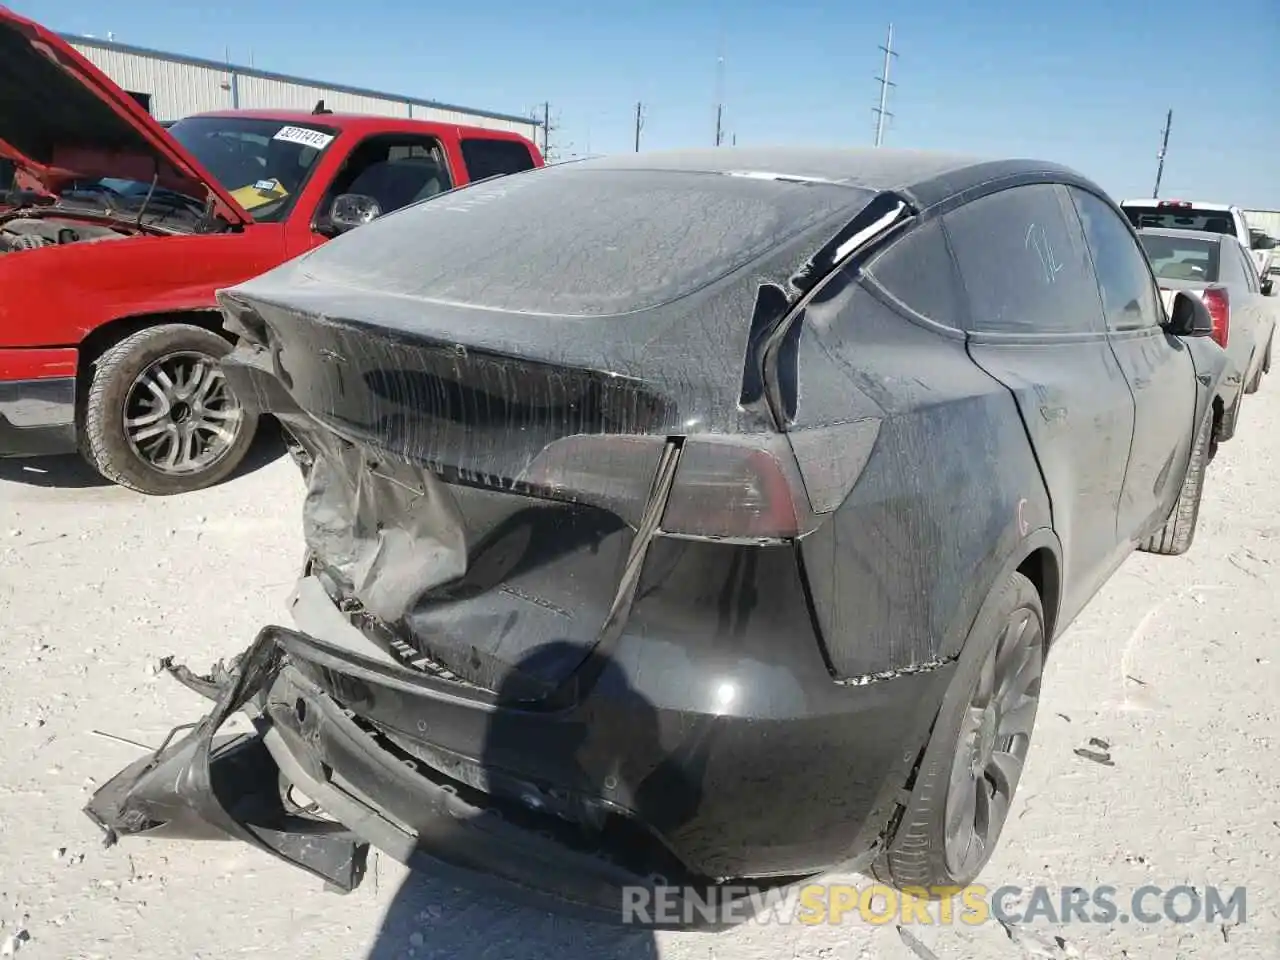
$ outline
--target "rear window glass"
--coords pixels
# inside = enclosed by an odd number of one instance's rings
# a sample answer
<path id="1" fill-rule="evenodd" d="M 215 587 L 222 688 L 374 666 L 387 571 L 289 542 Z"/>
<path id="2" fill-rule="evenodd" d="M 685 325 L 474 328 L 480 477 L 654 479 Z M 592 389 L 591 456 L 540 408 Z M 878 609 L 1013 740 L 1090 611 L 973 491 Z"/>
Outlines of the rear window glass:
<path id="1" fill-rule="evenodd" d="M 1219 274 L 1220 243 L 1194 238 L 1181 238 L 1144 234 L 1140 234 L 1139 238 L 1150 262 L 1155 275 L 1160 278 L 1193 281 L 1215 281 Z"/>
<path id="2" fill-rule="evenodd" d="M 1133 206 L 1126 205 L 1123 209 L 1131 224 L 1138 228 L 1177 229 L 1235 235 L 1235 229 L 1231 213 L 1224 211 L 1208 211 L 1187 207 Z"/>
<path id="3" fill-rule="evenodd" d="M 564 316 L 607 316 L 650 308 L 687 295 L 759 257 L 787 239 L 838 213 L 852 217 L 871 196 L 869 192 L 828 184 L 799 184 L 716 174 L 583 168 L 570 164 L 477 184 L 390 214 L 309 254 L 305 272 L 316 278 L 397 295 L 505 311 Z"/>
<path id="4" fill-rule="evenodd" d="M 532 169 L 535 165 L 529 150 L 525 144 L 515 141 L 480 138 L 461 140 L 461 146 L 464 162 L 471 180 L 479 180 L 498 175 L 506 175 Z"/>

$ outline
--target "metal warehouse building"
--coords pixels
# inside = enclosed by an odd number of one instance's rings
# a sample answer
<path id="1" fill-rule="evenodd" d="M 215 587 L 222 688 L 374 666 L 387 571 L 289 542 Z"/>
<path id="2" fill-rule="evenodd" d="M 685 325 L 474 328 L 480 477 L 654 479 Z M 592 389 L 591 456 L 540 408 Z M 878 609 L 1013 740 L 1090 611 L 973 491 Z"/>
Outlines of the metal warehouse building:
<path id="1" fill-rule="evenodd" d="M 87 36 L 63 34 L 64 39 L 123 88 L 133 94 L 157 118 L 164 121 L 212 110 L 269 108 L 310 110 L 322 99 L 328 109 L 342 113 L 368 113 L 461 124 L 517 132 L 539 143 L 538 124 L 530 118 L 445 104 L 434 101 L 294 77 L 231 64 L 151 50 Z"/>
<path id="2" fill-rule="evenodd" d="M 1244 215 L 1250 227 L 1260 229 L 1272 237 L 1280 238 L 1280 210 L 1245 210 Z"/>

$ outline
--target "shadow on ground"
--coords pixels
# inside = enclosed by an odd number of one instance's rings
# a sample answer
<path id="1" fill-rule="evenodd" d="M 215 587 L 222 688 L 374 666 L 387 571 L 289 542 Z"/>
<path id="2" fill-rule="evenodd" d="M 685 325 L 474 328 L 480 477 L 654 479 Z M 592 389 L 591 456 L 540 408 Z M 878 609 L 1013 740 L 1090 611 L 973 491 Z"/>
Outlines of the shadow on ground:
<path id="1" fill-rule="evenodd" d="M 367 954 L 367 960 L 534 960 L 656 960 L 658 955 L 652 932 L 593 923 L 508 902 L 493 895 L 455 887 L 421 870 L 408 876 L 389 907 L 376 941 Z"/>
<path id="2" fill-rule="evenodd" d="M 70 489 L 83 489 L 113 486 L 111 482 L 96 471 L 77 454 L 58 456 L 23 458 L 0 458 L 0 480 L 36 487 Z M 227 482 L 252 473 L 273 462 L 287 452 L 279 426 L 273 420 L 261 424 L 253 444 L 240 467 Z"/>
<path id="3" fill-rule="evenodd" d="M 483 805 L 528 794 L 528 783 L 554 784 L 567 795 L 599 797 L 621 784 L 638 816 L 659 830 L 678 831 L 700 813 L 712 732 L 698 724 L 664 743 L 656 710 L 613 659 L 597 650 L 585 658 L 582 648 L 563 641 L 534 648 L 506 675 L 486 725 L 481 764 L 490 780 L 486 797 L 458 784 L 460 799 Z M 606 922 L 598 922 L 503 898 L 491 888 L 482 890 L 450 870 L 432 871 L 429 860 L 406 878 L 387 911 L 367 960 L 487 958 L 502 960 L 657 960 L 653 931 L 623 924 L 623 892 L 615 886 L 610 894 L 604 880 L 582 875 L 557 857 L 548 821 L 531 820 L 509 811 L 501 820 L 528 832 L 518 841 L 528 845 L 525 853 L 503 847 L 512 838 L 509 829 L 477 826 L 466 836 L 450 825 L 439 825 L 437 836 L 482 872 L 493 866 L 525 886 L 594 899 Z M 574 676 L 577 706 L 548 713 L 530 701 L 529 679 L 563 677 Z M 617 923 L 607 923 L 613 894 L 617 893 Z M 617 837 L 616 828 L 604 823 L 601 835 Z"/>

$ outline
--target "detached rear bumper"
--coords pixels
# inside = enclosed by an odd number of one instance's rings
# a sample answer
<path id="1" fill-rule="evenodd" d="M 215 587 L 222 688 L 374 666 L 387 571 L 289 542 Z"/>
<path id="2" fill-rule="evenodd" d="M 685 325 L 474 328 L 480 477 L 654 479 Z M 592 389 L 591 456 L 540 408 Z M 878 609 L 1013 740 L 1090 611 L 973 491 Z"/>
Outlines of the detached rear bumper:
<path id="1" fill-rule="evenodd" d="M 75 419 L 76 377 L 55 377 L 38 379 L 0 381 L 0 457 L 42 456 L 73 453 L 78 449 Z"/>
<path id="2" fill-rule="evenodd" d="M 950 666 L 845 690 L 850 708 L 840 716 L 795 716 L 783 724 L 758 717 L 706 715 L 682 706 L 650 704 L 658 738 L 650 742 L 632 701 L 624 703 L 630 724 L 611 718 L 607 677 L 574 706 L 551 711 L 502 705 L 370 653 L 355 628 L 347 639 L 302 615 L 300 625 L 324 634 L 325 640 L 275 626 L 264 629 L 230 674 L 208 690 L 217 705 L 186 737 L 120 773 L 95 794 L 86 811 L 114 839 L 129 834 L 246 841 L 345 890 L 359 884 L 369 844 L 408 864 L 424 853 L 435 861 L 428 869 L 461 872 L 467 885 L 494 886 L 505 897 L 609 922 L 621 919 L 627 890 L 647 889 L 671 901 L 672 887 L 708 892 L 721 879 L 753 876 L 756 894 L 835 865 L 861 870 L 877 852 L 879 837 L 952 673 Z M 280 782 L 290 784 L 338 824 L 291 815 L 281 800 Z M 255 734 L 227 741 L 217 731 L 240 708 L 254 718 Z M 721 920 L 677 910 L 678 926 L 722 927 Z M 636 773 L 637 757 L 660 747 L 661 758 Z M 536 770 L 516 770 L 513 756 L 527 757 Z"/>

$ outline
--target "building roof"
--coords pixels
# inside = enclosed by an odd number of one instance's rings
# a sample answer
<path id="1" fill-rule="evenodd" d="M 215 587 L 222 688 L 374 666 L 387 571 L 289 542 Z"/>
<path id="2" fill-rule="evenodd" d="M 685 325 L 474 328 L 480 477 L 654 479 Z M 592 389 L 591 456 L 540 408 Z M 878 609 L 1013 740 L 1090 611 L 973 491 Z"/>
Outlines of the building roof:
<path id="1" fill-rule="evenodd" d="M 84 35 L 60 33 L 61 38 L 73 44 L 221 71 L 272 81 L 299 84 L 322 88 L 331 92 L 383 99 L 423 107 L 458 112 L 486 118 L 539 126 L 539 121 L 529 117 L 484 110 L 393 93 L 261 70 L 257 68 L 136 46 Z"/>

